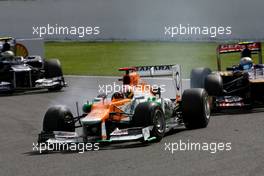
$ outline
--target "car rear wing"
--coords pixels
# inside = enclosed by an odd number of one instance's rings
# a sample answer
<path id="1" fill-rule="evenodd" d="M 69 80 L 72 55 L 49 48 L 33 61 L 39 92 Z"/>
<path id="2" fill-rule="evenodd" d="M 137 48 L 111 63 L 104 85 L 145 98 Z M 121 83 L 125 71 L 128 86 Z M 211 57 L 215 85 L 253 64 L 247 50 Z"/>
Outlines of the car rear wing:
<path id="1" fill-rule="evenodd" d="M 251 54 L 258 54 L 259 62 L 259 64 L 262 64 L 262 55 L 261 42 L 238 42 L 240 43 L 226 44 L 222 44 L 218 45 L 217 50 L 217 62 L 218 70 L 221 71 L 221 60 L 220 56 L 223 54 L 234 53 L 238 52 L 242 52 L 245 48 L 247 44 L 249 50 L 251 50 Z"/>
<path id="2" fill-rule="evenodd" d="M 174 82 L 173 84 L 175 89 L 176 95 L 176 99 L 181 99 L 182 91 L 182 81 L 181 70 L 181 66 L 176 64 L 177 65 L 164 65 L 146 66 L 139 66 L 133 67 L 138 74 L 142 77 L 172 77 L 172 78 Z"/>

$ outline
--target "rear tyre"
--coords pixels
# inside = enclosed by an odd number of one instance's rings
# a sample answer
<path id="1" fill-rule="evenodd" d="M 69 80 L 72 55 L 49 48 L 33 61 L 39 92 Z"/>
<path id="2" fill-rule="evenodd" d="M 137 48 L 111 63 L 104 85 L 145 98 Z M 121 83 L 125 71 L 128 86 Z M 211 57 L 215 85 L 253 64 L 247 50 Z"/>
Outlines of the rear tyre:
<path id="1" fill-rule="evenodd" d="M 44 117 L 43 124 L 43 132 L 48 133 L 54 131 L 63 131 L 74 132 L 75 130 L 75 126 L 73 116 L 70 110 L 66 106 L 58 105 L 50 108 L 49 108 Z"/>
<path id="2" fill-rule="evenodd" d="M 223 82 L 222 77 L 218 74 L 212 74 L 208 75 L 205 79 L 205 83 L 204 81 L 205 87 L 205 88 L 207 92 L 210 96 L 219 96 L 223 94 Z"/>
<path id="3" fill-rule="evenodd" d="M 208 124 L 210 119 L 210 107 L 209 102 L 208 95 L 204 89 L 196 88 L 194 89 L 188 89 L 184 91 L 182 98 L 182 110 L 183 120 L 185 124 L 186 128 L 191 129 L 203 128 L 207 127 Z"/>
<path id="4" fill-rule="evenodd" d="M 211 69 L 207 68 L 194 68 L 196 69 L 192 69 L 190 77 L 190 80 L 191 88 L 204 88 L 204 83 L 205 79 L 207 76 L 208 75 L 212 72 Z"/>
<path id="5" fill-rule="evenodd" d="M 136 107 L 134 116 L 132 118 L 132 122 L 133 126 L 138 127 L 142 127 L 153 126 L 153 128 L 150 132 L 150 137 L 154 137 L 156 138 L 155 142 L 160 142 L 163 137 L 165 133 L 166 126 L 164 113 L 163 112 L 160 106 L 153 102 L 143 102 L 145 103 L 141 103 Z"/>

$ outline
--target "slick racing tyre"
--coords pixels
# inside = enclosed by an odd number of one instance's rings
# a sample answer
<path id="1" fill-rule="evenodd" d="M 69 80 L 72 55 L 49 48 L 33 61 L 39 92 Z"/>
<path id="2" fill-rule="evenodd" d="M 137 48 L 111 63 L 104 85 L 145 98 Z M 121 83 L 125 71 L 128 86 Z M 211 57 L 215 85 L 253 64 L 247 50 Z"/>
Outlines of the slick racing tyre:
<path id="1" fill-rule="evenodd" d="M 49 108 L 44 117 L 43 124 L 43 131 L 48 133 L 54 131 L 63 131 L 74 132 L 75 130 L 75 126 L 73 116 L 70 110 L 65 106 L 58 105 L 50 108 Z"/>
<path id="2" fill-rule="evenodd" d="M 205 79 L 207 76 L 208 75 L 212 72 L 209 68 L 194 68 L 196 69 L 192 69 L 190 77 L 190 80 L 191 88 L 204 88 L 204 83 Z"/>
<path id="3" fill-rule="evenodd" d="M 44 64 L 45 78 L 49 78 L 62 77 L 62 81 L 64 82 L 63 77 L 63 75 L 60 62 L 58 59 L 48 59 L 50 60 L 46 60 Z M 50 88 L 49 87 L 49 91 L 58 91 L 62 89 L 64 87 L 61 85 L 57 85 L 57 86 Z"/>
<path id="4" fill-rule="evenodd" d="M 44 65 L 45 75 L 46 78 L 51 78 L 63 76 L 63 75 L 60 62 L 58 59 L 48 59 L 50 60 L 46 60 Z"/>
<path id="5" fill-rule="evenodd" d="M 150 137 L 154 137 L 156 138 L 155 141 L 158 142 L 162 139 L 165 133 L 166 126 L 165 121 L 165 117 L 161 107 L 154 102 L 143 102 L 145 103 L 141 103 L 136 107 L 134 116 L 132 118 L 132 122 L 133 126 L 138 127 L 144 127 L 153 126 L 152 130 L 150 132 Z"/>
<path id="6" fill-rule="evenodd" d="M 186 128 L 190 129 L 203 128 L 207 127 L 208 124 L 210 119 L 210 107 L 207 93 L 204 89 L 196 88 L 194 89 L 189 89 L 185 90 L 182 96 L 182 109 L 183 121 L 186 127 Z"/>
<path id="7" fill-rule="evenodd" d="M 209 74 L 205 79 L 204 85 L 207 92 L 210 96 L 219 96 L 223 94 L 223 82 L 222 78 L 220 74 Z"/>

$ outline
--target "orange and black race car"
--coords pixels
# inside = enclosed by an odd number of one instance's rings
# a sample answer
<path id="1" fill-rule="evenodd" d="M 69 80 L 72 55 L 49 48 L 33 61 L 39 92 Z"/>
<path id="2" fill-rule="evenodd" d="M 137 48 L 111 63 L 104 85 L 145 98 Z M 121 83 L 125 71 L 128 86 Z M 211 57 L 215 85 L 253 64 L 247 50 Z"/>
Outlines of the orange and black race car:
<path id="1" fill-rule="evenodd" d="M 94 100 L 83 105 L 83 114 L 74 118 L 69 108 L 62 106 L 58 106 L 50 107 L 44 116 L 43 125 L 43 129 L 39 136 L 39 143 L 59 143 L 63 142 L 67 143 L 86 142 L 111 142 L 140 141 L 144 142 L 151 141 L 160 141 L 163 137 L 165 133 L 173 129 L 184 126 L 189 129 L 198 128 L 203 128 L 207 127 L 210 117 L 210 109 L 206 90 L 198 88 L 185 90 L 182 94 L 180 65 L 161 65 L 159 66 L 152 66 L 134 67 L 120 68 L 119 71 L 126 71 L 122 79 L 123 83 L 123 87 L 122 91 L 107 95 L 103 94 L 97 96 Z M 159 88 L 154 89 L 140 78 L 147 76 L 171 76 L 175 87 L 174 99 L 164 98 L 161 96 L 161 92 Z M 78 134 L 76 130 L 78 127 L 82 128 L 83 134 Z"/>
<path id="2" fill-rule="evenodd" d="M 191 88 L 205 88 L 208 93 L 212 98 L 212 107 L 215 111 L 219 111 L 223 109 L 238 108 L 243 108 L 250 109 L 254 107 L 259 107 L 264 105 L 264 65 L 262 62 L 262 51 L 260 42 L 239 42 L 241 43 L 229 44 L 222 44 L 218 46 L 217 51 L 217 61 L 218 71 L 213 72 L 208 68 L 196 68 L 192 70 L 191 75 Z M 238 64 L 225 68 L 227 69 L 222 71 L 221 60 L 220 56 L 224 54 L 237 53 L 241 53 L 240 59 L 241 60 L 237 62 Z M 258 57 L 254 58 L 253 55 Z M 255 63 L 253 62 L 255 59 Z"/>

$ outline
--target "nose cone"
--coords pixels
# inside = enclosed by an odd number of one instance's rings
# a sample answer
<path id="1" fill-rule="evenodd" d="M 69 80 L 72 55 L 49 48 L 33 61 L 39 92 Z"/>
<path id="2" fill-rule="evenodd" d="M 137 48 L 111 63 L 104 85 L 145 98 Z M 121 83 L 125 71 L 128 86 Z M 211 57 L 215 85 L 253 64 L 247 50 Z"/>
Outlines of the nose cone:
<path id="1" fill-rule="evenodd" d="M 108 117 L 109 113 L 109 108 L 106 107 L 108 106 L 95 106 L 97 105 L 93 106 L 92 110 L 91 111 L 87 116 L 82 119 L 81 120 L 82 125 L 86 125 L 99 123 L 106 119 Z"/>

